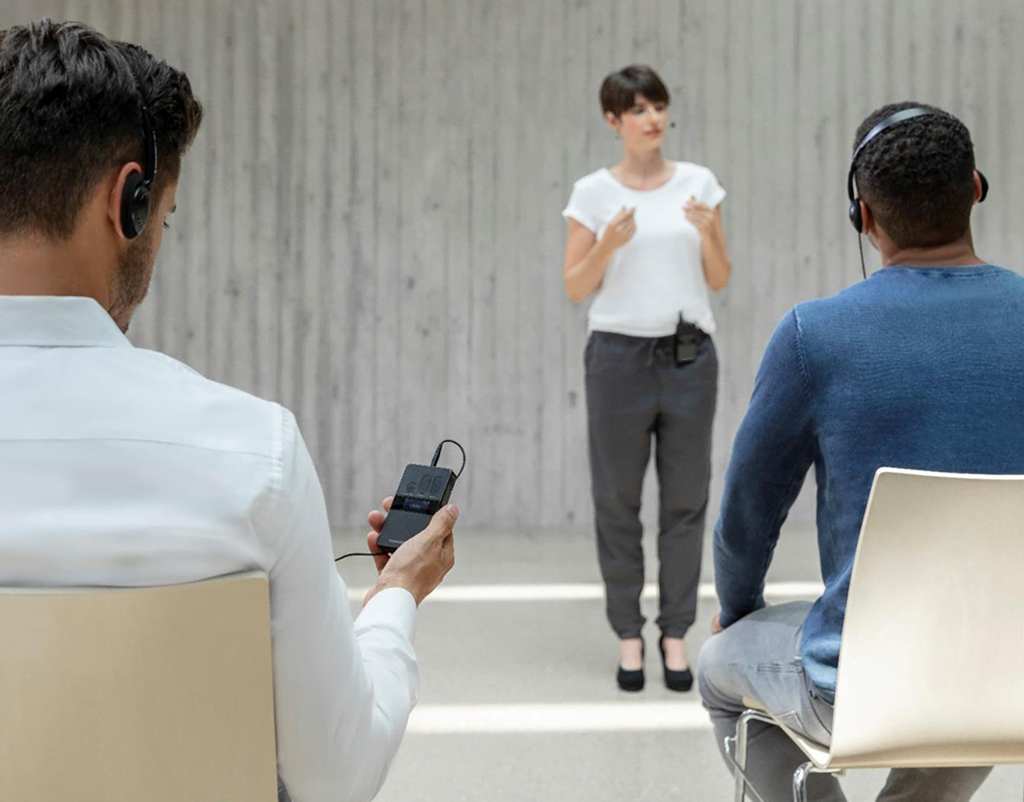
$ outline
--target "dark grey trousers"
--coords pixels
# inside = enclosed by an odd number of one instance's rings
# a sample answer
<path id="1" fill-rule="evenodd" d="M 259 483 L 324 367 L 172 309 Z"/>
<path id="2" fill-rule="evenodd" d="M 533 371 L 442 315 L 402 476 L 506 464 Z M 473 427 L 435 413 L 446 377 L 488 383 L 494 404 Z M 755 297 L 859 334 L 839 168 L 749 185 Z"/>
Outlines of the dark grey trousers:
<path id="1" fill-rule="evenodd" d="M 643 477 L 649 461 L 652 435 L 656 445 L 656 467 L 660 489 L 658 549 L 660 609 L 657 625 L 667 637 L 682 637 L 695 619 L 710 471 L 711 434 L 716 400 L 718 365 L 714 344 L 709 336 L 701 344 L 695 361 L 678 367 L 674 362 L 674 337 L 648 339 L 595 331 L 588 340 L 585 356 L 590 459 L 599 562 L 606 589 L 607 617 L 620 638 L 638 638 L 645 620 L 639 607 L 645 575 L 640 514 Z"/>

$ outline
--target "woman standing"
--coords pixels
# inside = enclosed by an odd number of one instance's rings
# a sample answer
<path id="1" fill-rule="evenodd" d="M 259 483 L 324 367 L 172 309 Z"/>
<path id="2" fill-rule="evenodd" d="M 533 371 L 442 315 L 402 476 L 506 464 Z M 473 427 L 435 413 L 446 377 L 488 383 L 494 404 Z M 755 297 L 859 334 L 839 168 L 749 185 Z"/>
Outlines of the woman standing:
<path id="1" fill-rule="evenodd" d="M 660 151 L 668 122 L 669 92 L 657 74 L 647 66 L 630 66 L 606 77 L 599 94 L 606 122 L 623 141 L 622 161 L 577 180 L 564 215 L 569 225 L 564 278 L 569 297 L 577 302 L 595 294 L 589 310 L 589 337 L 585 354 L 590 459 L 599 559 L 605 585 L 607 616 L 621 643 L 617 682 L 623 690 L 639 691 L 644 687 L 641 597 L 644 575 L 640 514 L 642 483 L 654 437 L 660 492 L 658 547 L 661 649 L 666 686 L 687 692 L 693 683 L 683 638 L 695 617 L 710 469 L 711 432 L 717 391 L 717 358 L 711 336 L 715 329 L 708 289 L 719 290 L 727 284 L 731 269 L 718 206 L 726 194 L 711 171 L 695 163 L 668 161 Z"/>

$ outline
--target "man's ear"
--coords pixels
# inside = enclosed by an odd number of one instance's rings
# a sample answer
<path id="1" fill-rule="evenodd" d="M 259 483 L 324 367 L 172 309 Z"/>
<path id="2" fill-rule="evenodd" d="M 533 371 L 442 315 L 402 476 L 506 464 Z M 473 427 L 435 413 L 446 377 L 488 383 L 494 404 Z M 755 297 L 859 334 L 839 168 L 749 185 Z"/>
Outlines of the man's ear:
<path id="1" fill-rule="evenodd" d="M 861 206 L 861 211 L 863 226 L 863 233 L 875 249 L 881 252 L 882 248 L 880 243 L 884 232 L 880 227 L 869 207 L 864 201 L 858 200 Z"/>
<path id="2" fill-rule="evenodd" d="M 122 199 L 126 182 L 132 173 L 144 173 L 141 165 L 137 162 L 129 162 L 121 168 L 111 189 L 108 199 L 108 216 L 118 236 L 124 240 L 128 239 L 125 235 L 121 217 Z"/>
<path id="3" fill-rule="evenodd" d="M 862 226 L 862 233 L 867 236 L 875 232 L 876 226 L 876 222 L 870 209 L 862 199 L 857 200 L 860 207 Z"/>

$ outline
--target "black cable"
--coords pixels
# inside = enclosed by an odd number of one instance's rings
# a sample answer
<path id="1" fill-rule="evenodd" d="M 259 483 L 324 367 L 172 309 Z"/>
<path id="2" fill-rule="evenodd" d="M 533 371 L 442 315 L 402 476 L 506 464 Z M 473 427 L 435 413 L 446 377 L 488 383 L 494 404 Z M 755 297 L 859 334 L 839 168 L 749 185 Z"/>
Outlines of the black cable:
<path id="1" fill-rule="evenodd" d="M 440 443 L 435 451 L 431 464 L 431 467 L 436 467 L 440 458 L 443 446 L 447 443 L 450 443 L 456 446 L 462 454 L 463 463 L 459 471 L 455 476 L 456 480 L 460 478 L 462 473 L 465 469 L 467 460 L 465 449 L 457 441 L 446 439 Z"/>
<path id="2" fill-rule="evenodd" d="M 366 552 L 368 553 L 350 553 L 334 559 L 335 562 L 351 557 L 358 556 L 386 556 L 385 552 L 372 553 Z"/>
<path id="3" fill-rule="evenodd" d="M 860 254 L 860 258 L 862 269 L 862 274 L 865 281 L 867 277 L 864 257 L 863 244 L 863 235 L 858 234 L 858 242 Z"/>

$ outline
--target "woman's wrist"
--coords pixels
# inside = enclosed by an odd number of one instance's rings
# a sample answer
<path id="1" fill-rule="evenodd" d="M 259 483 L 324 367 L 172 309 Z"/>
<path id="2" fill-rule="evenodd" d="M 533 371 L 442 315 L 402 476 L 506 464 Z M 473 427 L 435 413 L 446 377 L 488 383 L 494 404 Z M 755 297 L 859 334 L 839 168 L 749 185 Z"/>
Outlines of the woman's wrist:
<path id="1" fill-rule="evenodd" d="M 611 243 L 606 229 L 605 234 L 598 240 L 593 250 L 594 255 L 599 259 L 609 256 L 614 252 L 615 248 Z"/>

